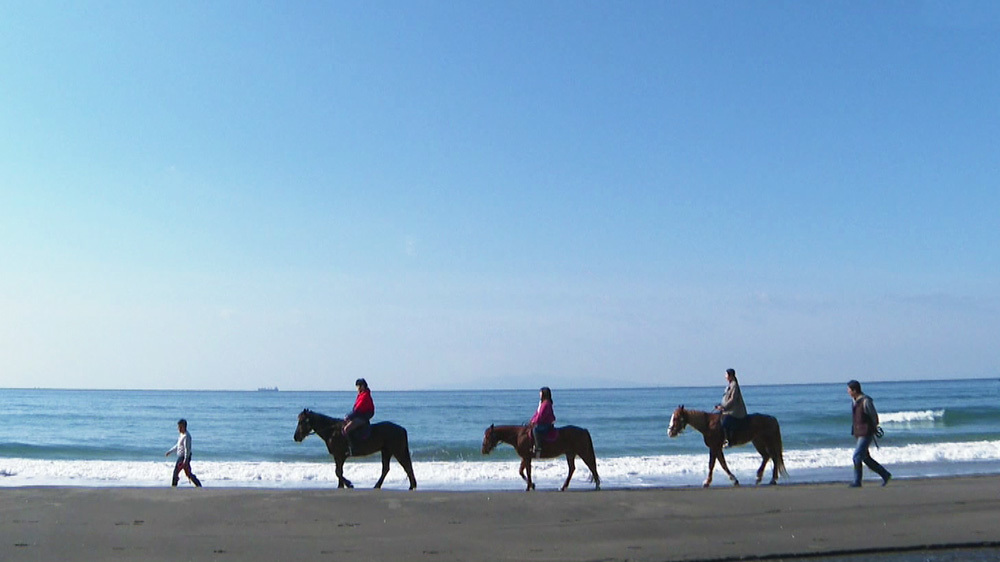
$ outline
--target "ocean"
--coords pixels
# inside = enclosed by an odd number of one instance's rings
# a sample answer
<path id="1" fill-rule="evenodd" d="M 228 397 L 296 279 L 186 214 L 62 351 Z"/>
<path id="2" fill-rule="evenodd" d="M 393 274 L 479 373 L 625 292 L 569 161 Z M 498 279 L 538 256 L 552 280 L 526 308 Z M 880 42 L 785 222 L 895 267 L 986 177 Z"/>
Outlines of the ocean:
<path id="1" fill-rule="evenodd" d="M 176 419 L 187 418 L 193 441 L 193 469 L 205 486 L 278 488 L 335 488 L 334 462 L 316 435 L 296 444 L 292 439 L 298 413 L 305 408 L 340 417 L 352 406 L 355 392 L 70 390 L 34 389 L 0 389 L 0 486 L 71 485 L 71 486 L 168 486 L 174 460 L 163 455 L 177 441 Z M 574 424 L 591 430 L 603 489 L 701 485 L 707 473 L 708 452 L 698 432 L 690 428 L 676 438 L 667 438 L 666 429 L 675 406 L 709 410 L 720 400 L 725 386 L 711 387 L 608 389 L 552 389 L 558 425 Z M 862 383 L 878 408 L 886 435 L 872 454 L 899 478 L 1000 473 L 1000 381 L 994 379 Z M 393 421 L 407 428 L 419 490 L 522 490 L 513 448 L 502 444 L 489 456 L 480 454 L 484 430 L 490 425 L 526 423 L 537 407 L 538 389 L 454 391 L 380 391 L 372 380 L 377 413 L 374 421 Z M 850 400 L 845 383 L 790 385 L 746 385 L 741 388 L 749 411 L 775 415 L 781 424 L 788 484 L 850 480 L 851 476 Z M 725 451 L 730 467 L 744 485 L 752 484 L 760 458 L 750 444 Z M 375 485 L 380 469 L 379 456 L 348 459 L 344 473 L 359 489 Z M 534 461 L 532 473 L 539 489 L 558 489 L 566 475 L 565 459 Z M 394 460 L 383 488 L 406 489 L 408 485 L 403 469 Z M 592 489 L 585 464 L 579 463 L 570 489 Z M 731 485 L 717 466 L 713 486 Z M 866 472 L 873 484 L 880 480 Z"/>

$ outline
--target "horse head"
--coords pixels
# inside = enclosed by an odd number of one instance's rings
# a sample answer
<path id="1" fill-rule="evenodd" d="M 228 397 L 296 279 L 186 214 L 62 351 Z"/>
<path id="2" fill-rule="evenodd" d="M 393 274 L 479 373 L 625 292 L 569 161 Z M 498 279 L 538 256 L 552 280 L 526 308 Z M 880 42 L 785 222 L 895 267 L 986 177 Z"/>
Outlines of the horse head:
<path id="1" fill-rule="evenodd" d="M 684 430 L 687 425 L 687 413 L 683 405 L 679 405 L 673 412 L 667 432 L 668 436 L 672 438 L 675 437 Z"/>
<path id="2" fill-rule="evenodd" d="M 488 454 L 497 446 L 499 439 L 495 432 L 495 426 L 491 424 L 491 425 L 485 432 L 482 447 L 482 454 Z"/>
<path id="3" fill-rule="evenodd" d="M 298 416 L 298 423 L 293 437 L 296 442 L 301 442 L 309 435 L 314 432 L 314 428 L 312 426 L 311 419 L 312 412 L 308 409 L 304 409 Z"/>

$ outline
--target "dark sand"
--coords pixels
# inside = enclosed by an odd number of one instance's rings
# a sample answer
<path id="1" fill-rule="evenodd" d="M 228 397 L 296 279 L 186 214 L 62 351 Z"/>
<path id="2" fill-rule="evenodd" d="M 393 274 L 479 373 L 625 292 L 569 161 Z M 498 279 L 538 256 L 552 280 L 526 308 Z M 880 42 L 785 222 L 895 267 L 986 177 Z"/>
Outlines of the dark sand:
<path id="1" fill-rule="evenodd" d="M 232 488 L 175 489 L 123 488 L 0 488 L 0 560 L 234 560 L 257 561 L 354 560 L 717 560 L 821 554 L 869 553 L 941 545 L 1000 545 L 1000 476 L 894 481 L 887 487 L 849 488 L 844 484 L 699 489 L 611 490 L 596 492 L 585 488 L 567 492 L 422 492 L 356 490 L 267 490 Z"/>

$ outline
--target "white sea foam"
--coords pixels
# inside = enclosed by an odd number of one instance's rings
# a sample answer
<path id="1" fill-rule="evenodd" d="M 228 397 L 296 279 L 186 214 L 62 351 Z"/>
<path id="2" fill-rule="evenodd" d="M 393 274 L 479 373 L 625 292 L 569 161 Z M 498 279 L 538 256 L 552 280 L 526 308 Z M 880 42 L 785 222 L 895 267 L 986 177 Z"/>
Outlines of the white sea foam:
<path id="1" fill-rule="evenodd" d="M 64 485 L 81 486 L 130 486 L 147 487 L 168 485 L 173 462 L 64 461 L 6 458 L 0 460 L 0 486 Z M 898 446 L 883 446 L 872 453 L 895 472 L 902 467 L 911 477 L 1000 471 L 1000 441 Z M 196 461 L 193 469 L 206 486 L 277 488 L 327 488 L 337 486 L 333 462 L 226 462 Z M 700 485 L 707 472 L 707 452 L 699 454 L 609 458 L 599 459 L 598 469 L 605 488 L 679 486 Z M 524 486 L 517 472 L 518 462 L 465 461 L 413 463 L 420 490 L 519 490 Z M 785 451 L 785 464 L 794 482 L 822 481 L 850 466 L 852 447 Z M 561 459 L 533 462 L 533 477 L 541 490 L 560 487 L 567 473 L 566 461 Z M 731 469 L 743 482 L 751 481 L 760 463 L 760 456 L 748 446 L 727 451 L 726 458 Z M 380 463 L 351 461 L 345 467 L 345 475 L 359 488 L 372 487 L 379 476 Z M 388 489 L 405 489 L 409 484 L 402 469 L 394 460 L 384 486 Z M 572 489 L 588 489 L 589 470 L 578 459 Z M 724 482 L 725 476 L 718 467 L 714 479 Z M 764 480 L 769 479 L 770 466 Z"/>
<path id="2" fill-rule="evenodd" d="M 880 424 L 900 424 L 904 425 L 918 423 L 918 424 L 929 423 L 934 423 L 942 420 L 945 414 L 945 410 L 939 410 L 908 411 L 896 412 L 880 413 L 879 418 Z"/>

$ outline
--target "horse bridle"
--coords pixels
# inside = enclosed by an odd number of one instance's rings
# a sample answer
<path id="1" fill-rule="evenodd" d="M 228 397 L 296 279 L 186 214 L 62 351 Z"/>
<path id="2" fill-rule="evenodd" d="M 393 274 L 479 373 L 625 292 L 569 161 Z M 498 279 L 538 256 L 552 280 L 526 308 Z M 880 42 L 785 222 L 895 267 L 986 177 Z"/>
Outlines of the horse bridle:
<path id="1" fill-rule="evenodd" d="M 681 433 L 685 429 L 687 425 L 686 416 L 683 415 L 684 411 L 681 407 L 677 410 L 681 412 L 681 416 L 678 416 L 676 411 L 673 415 L 672 413 L 671 422 L 668 428 L 668 434 L 675 435 Z M 674 432 L 675 424 L 679 424 L 680 427 Z"/>
<path id="2" fill-rule="evenodd" d="M 303 438 L 316 433 L 315 429 L 312 424 L 308 416 L 304 411 L 300 416 L 303 419 L 300 419 L 300 423 L 305 423 L 308 429 L 303 437 Z"/>
<path id="3" fill-rule="evenodd" d="M 491 451 L 495 449 L 499 442 L 499 438 L 495 437 L 495 428 L 491 424 L 491 427 L 487 429 L 485 437 L 489 444 L 489 450 Z"/>

